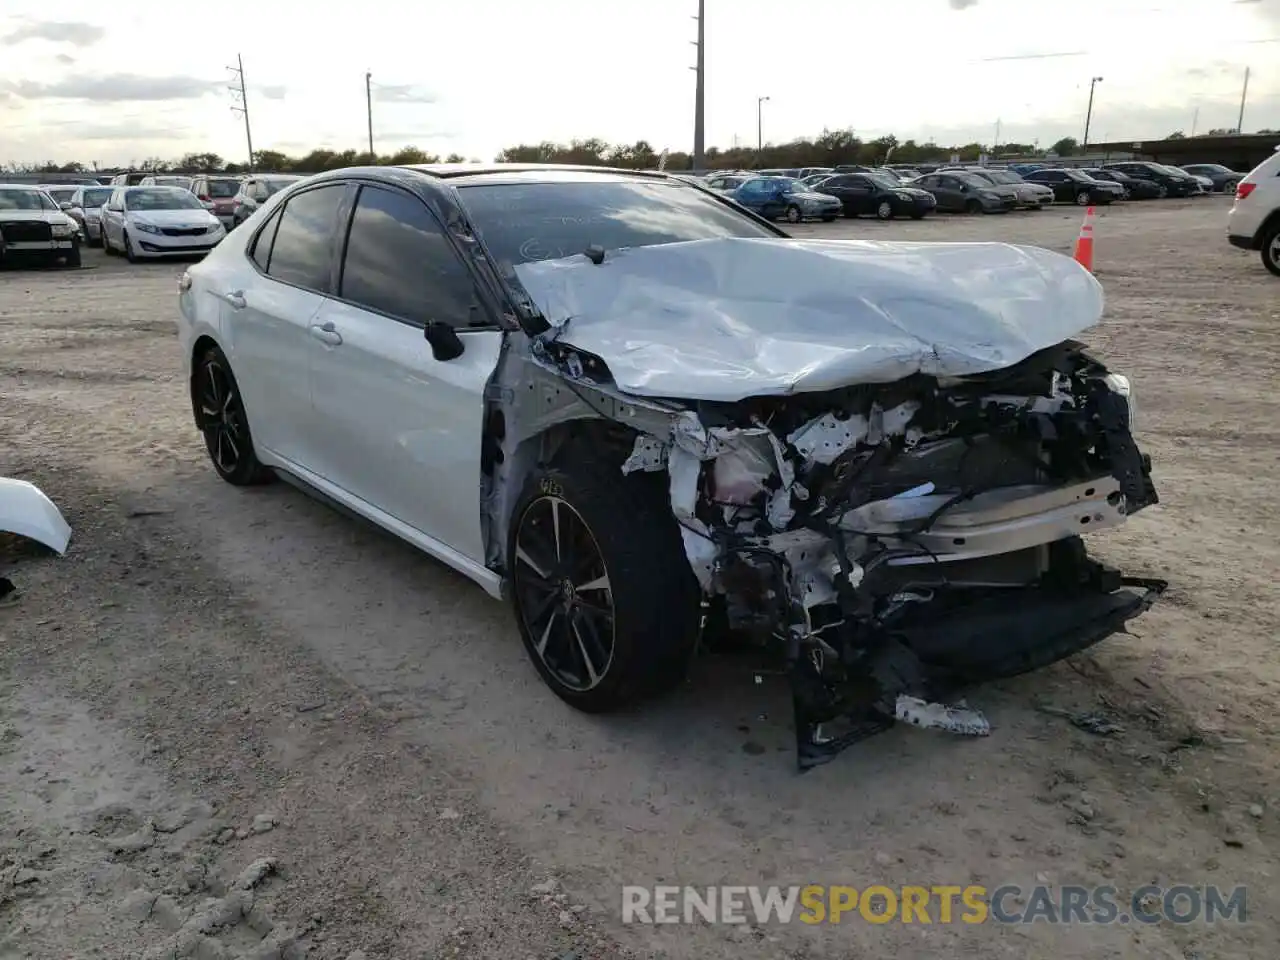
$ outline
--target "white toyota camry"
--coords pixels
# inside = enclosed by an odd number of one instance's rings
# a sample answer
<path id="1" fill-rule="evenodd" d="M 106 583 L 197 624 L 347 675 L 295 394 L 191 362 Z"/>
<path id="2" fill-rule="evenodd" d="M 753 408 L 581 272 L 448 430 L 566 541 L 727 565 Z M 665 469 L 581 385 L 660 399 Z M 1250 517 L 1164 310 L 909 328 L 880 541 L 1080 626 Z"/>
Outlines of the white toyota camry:
<path id="1" fill-rule="evenodd" d="M 799 765 L 808 768 L 895 719 L 972 735 L 989 729 L 978 711 L 946 704 L 958 684 L 1031 670 L 1101 641 L 1148 608 L 1166 583 L 1128 575 L 1090 559 L 1081 535 L 1113 528 L 1157 500 L 1150 463 L 1131 437 L 1132 388 L 1074 339 L 1103 315 L 1100 284 L 1073 260 L 1043 249 L 995 243 L 887 243 L 795 239 L 711 190 L 667 175 L 585 168 L 498 165 L 356 168 L 317 175 L 281 191 L 179 281 L 180 336 L 194 416 L 218 476 L 236 485 L 283 477 L 384 527 L 510 601 L 529 657 L 555 694 L 584 711 L 610 710 L 679 680 L 690 658 L 713 641 L 750 642 L 783 666 L 793 688 Z"/>
<path id="2" fill-rule="evenodd" d="M 207 211 L 196 197 L 187 190 L 171 186 L 121 186 L 116 188 L 101 210 L 101 229 L 104 251 L 109 254 L 122 253 L 132 262 L 138 259 L 201 254 L 213 249 L 227 233 L 218 218 Z"/>

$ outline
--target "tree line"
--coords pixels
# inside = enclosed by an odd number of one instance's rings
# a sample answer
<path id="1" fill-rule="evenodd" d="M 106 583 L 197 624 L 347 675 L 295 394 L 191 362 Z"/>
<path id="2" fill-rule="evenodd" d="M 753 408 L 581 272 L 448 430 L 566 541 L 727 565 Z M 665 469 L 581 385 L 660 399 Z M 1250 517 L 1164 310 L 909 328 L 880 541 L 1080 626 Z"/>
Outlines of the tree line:
<path id="1" fill-rule="evenodd" d="M 825 131 L 818 137 L 756 147 L 710 148 L 705 153 L 705 169 L 757 169 L 836 166 L 840 164 L 929 163 L 945 162 L 957 155 L 962 162 L 975 162 L 983 155 L 1012 159 L 1041 155 L 1037 145 L 1017 143 L 944 145 L 886 136 L 864 141 L 849 131 Z M 688 152 L 659 152 L 645 139 L 628 144 L 612 144 L 596 137 L 561 143 L 549 141 L 505 147 L 494 160 L 498 162 L 603 165 L 631 169 L 653 169 L 661 166 L 674 171 L 691 169 L 693 159 Z M 352 166 L 466 162 L 469 158 L 456 153 L 442 157 L 410 145 L 393 153 L 379 154 L 352 150 L 338 151 L 318 149 L 297 157 L 276 150 L 255 151 L 253 169 L 283 173 L 315 173 Z M 157 173 L 248 172 L 249 164 L 229 161 L 213 152 L 188 154 L 175 160 L 150 157 L 137 168 Z M 15 173 L 95 173 L 81 162 L 52 163 L 8 168 Z M 1048 154 L 1066 157 L 1082 152 L 1078 140 L 1066 136 L 1048 147 Z M 1226 132 L 1213 130 L 1206 136 Z"/>

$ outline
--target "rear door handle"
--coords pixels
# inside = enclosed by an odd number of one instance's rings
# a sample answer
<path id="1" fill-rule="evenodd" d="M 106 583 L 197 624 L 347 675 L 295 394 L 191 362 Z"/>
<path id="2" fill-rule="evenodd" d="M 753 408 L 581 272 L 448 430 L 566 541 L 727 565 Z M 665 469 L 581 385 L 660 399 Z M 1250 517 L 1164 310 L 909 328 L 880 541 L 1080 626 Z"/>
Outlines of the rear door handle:
<path id="1" fill-rule="evenodd" d="M 317 339 L 329 345 L 334 346 L 342 344 L 343 340 L 341 334 L 337 332 L 332 321 L 328 321 L 323 324 L 316 324 L 310 325 L 309 330 L 310 334 Z"/>
<path id="2" fill-rule="evenodd" d="M 222 295 L 223 299 L 235 309 L 244 309 L 246 306 L 246 299 L 241 291 L 236 291 Z"/>

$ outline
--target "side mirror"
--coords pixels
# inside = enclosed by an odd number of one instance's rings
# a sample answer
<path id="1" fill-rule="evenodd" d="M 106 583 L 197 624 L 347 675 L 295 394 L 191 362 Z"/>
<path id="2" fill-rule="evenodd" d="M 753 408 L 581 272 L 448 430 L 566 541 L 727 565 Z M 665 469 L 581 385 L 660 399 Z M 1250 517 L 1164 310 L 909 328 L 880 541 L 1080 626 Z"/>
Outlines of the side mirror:
<path id="1" fill-rule="evenodd" d="M 425 326 L 424 337 L 431 346 L 434 359 L 441 362 L 446 362 L 455 359 L 464 353 L 465 345 L 455 330 L 451 325 L 438 321 L 432 321 Z"/>

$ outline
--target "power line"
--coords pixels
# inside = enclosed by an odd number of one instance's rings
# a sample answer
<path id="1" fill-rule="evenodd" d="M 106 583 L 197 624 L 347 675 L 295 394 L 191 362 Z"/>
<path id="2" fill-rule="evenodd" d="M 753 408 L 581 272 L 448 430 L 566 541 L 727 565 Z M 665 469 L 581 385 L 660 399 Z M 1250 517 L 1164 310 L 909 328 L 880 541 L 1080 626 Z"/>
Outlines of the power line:
<path id="1" fill-rule="evenodd" d="M 983 58 L 976 62 L 989 62 L 1046 59 L 1051 58 L 1079 57 L 1088 55 L 1088 51 L 1075 51 L 1073 52 L 1058 52 L 1003 56 Z"/>

